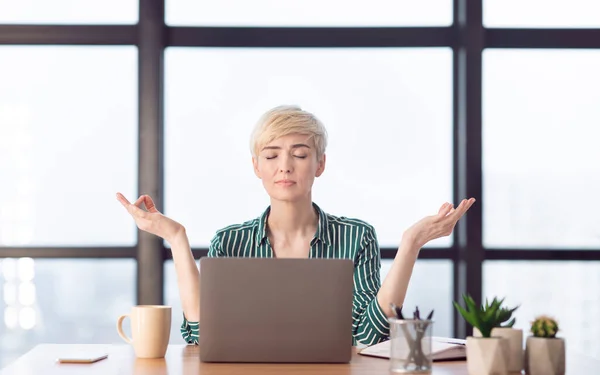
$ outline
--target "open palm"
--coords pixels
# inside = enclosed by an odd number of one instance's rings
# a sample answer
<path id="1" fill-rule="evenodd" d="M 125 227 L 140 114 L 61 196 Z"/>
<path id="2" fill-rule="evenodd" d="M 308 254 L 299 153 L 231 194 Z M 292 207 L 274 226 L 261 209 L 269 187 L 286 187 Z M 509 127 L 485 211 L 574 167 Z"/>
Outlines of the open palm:
<path id="1" fill-rule="evenodd" d="M 134 220 L 139 229 L 149 233 L 153 234 L 162 238 L 169 242 L 183 229 L 183 226 L 177 222 L 169 218 L 158 211 L 151 197 L 147 195 L 140 196 L 132 205 L 121 193 L 117 193 L 117 199 L 127 210 Z M 146 210 L 142 209 L 142 205 L 146 206 Z"/>
<path id="2" fill-rule="evenodd" d="M 417 222 L 404 233 L 410 237 L 420 247 L 424 246 L 428 242 L 441 237 L 449 236 L 452 232 L 457 222 L 467 211 L 476 200 L 473 198 L 462 200 L 458 207 L 454 208 L 452 204 L 448 203 L 443 204 L 436 215 L 427 216 Z"/>

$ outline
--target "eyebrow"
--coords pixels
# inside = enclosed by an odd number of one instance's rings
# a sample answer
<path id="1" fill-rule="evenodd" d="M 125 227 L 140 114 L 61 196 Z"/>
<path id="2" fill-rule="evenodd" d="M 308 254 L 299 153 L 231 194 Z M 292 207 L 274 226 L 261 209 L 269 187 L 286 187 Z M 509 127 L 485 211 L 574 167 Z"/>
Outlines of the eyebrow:
<path id="1" fill-rule="evenodd" d="M 306 148 L 310 149 L 310 147 L 308 145 L 304 144 L 295 144 L 291 146 L 292 149 L 301 148 Z M 283 149 L 279 146 L 266 146 L 261 150 L 280 150 Z"/>

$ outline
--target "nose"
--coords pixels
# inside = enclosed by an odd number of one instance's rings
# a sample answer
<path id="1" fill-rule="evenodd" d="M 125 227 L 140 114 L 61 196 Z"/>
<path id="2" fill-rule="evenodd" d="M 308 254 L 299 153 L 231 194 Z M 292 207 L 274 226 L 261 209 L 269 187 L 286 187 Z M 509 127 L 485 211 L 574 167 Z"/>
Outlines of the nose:
<path id="1" fill-rule="evenodd" d="M 280 157 L 281 163 L 279 167 L 281 173 L 291 173 L 293 169 L 292 160 L 293 159 L 289 156 Z"/>

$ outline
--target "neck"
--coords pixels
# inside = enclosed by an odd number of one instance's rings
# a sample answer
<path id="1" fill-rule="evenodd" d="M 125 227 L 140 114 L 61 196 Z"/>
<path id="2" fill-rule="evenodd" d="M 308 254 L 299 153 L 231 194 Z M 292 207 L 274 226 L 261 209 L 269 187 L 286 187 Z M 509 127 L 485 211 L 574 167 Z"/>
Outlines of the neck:
<path id="1" fill-rule="evenodd" d="M 307 198 L 299 201 L 292 202 L 271 200 L 271 207 L 267 221 L 267 225 L 269 231 L 285 238 L 300 236 L 312 236 L 315 234 L 319 218 L 313 207 L 311 198 L 309 195 Z"/>

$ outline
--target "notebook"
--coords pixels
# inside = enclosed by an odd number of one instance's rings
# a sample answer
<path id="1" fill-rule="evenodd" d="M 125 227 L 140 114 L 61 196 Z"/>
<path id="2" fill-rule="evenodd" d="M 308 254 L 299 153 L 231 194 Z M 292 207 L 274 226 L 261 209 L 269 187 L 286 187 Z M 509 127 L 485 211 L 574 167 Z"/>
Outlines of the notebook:
<path id="1" fill-rule="evenodd" d="M 432 356 L 434 361 L 457 360 L 466 359 L 466 340 L 452 338 L 438 337 L 432 337 Z M 370 346 L 360 350 L 358 354 L 369 356 L 389 359 L 391 350 L 391 339 L 383 342 Z"/>

